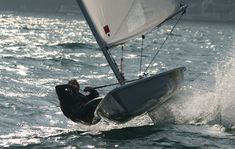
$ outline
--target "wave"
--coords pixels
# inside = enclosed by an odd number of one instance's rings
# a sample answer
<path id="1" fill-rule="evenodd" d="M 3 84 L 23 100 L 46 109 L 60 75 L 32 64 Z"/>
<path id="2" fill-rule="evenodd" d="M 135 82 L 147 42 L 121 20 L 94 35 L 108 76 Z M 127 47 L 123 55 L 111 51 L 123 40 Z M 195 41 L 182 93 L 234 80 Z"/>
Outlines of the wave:
<path id="1" fill-rule="evenodd" d="M 224 126 L 228 130 L 234 129 L 235 123 L 235 119 L 234 115 L 235 111 L 235 103 L 234 99 L 235 91 L 235 83 L 234 85 L 235 77 L 235 56 L 234 51 L 226 56 L 225 60 L 219 63 L 214 69 L 214 75 L 215 83 L 213 87 L 213 84 L 208 83 L 207 78 L 200 78 L 196 80 L 190 85 L 184 87 L 178 95 L 174 97 L 167 103 L 156 109 L 149 114 L 154 123 L 159 125 L 169 123 L 187 124 L 202 125 L 213 125 L 218 124 Z"/>
<path id="2" fill-rule="evenodd" d="M 59 46 L 64 48 L 73 49 L 78 49 L 76 48 L 83 49 L 94 49 L 94 45 L 85 43 L 78 43 L 74 42 L 76 43 L 63 43 L 55 45 L 55 46 Z"/>

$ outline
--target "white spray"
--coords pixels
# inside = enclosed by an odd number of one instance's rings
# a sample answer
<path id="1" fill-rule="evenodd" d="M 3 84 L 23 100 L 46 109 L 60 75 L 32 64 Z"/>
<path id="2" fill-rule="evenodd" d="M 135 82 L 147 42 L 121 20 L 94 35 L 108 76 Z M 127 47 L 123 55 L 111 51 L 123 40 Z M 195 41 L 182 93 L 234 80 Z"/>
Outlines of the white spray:
<path id="1" fill-rule="evenodd" d="M 214 70 L 215 78 L 215 86 L 213 87 L 206 85 L 201 80 L 194 81 L 192 85 L 187 86 L 175 97 L 166 104 L 157 109 L 150 114 L 150 116 L 156 124 L 165 124 L 165 122 L 173 122 L 183 124 L 187 123 L 192 124 L 221 124 L 229 129 L 234 128 L 235 124 L 235 53 L 234 48 L 230 54 L 222 61 L 218 64 Z"/>

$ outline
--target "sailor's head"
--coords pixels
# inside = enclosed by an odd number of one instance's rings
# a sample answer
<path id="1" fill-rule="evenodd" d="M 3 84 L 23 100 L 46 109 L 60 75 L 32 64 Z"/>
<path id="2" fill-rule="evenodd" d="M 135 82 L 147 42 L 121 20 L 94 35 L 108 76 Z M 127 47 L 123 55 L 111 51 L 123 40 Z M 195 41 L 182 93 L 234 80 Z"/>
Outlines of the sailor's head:
<path id="1" fill-rule="evenodd" d="M 72 86 L 78 90 L 80 90 L 80 86 L 77 80 L 75 79 L 73 79 L 69 81 L 68 84 L 72 85 Z"/>

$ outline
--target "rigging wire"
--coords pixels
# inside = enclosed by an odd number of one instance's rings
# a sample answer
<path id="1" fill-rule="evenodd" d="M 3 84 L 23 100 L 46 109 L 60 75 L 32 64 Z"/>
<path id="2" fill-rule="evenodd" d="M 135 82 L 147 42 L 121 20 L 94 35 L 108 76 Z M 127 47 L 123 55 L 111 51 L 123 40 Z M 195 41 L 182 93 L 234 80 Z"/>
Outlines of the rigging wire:
<path id="1" fill-rule="evenodd" d="M 169 38 L 172 33 L 177 25 L 180 21 L 182 17 L 184 14 L 183 12 L 180 17 L 178 19 L 175 24 L 172 28 L 170 32 L 164 41 L 158 49 L 158 50 L 154 56 L 145 70 L 143 74 L 148 74 L 146 73 L 152 64 L 156 57 L 159 53 L 161 49 L 162 49 L 166 42 Z"/>

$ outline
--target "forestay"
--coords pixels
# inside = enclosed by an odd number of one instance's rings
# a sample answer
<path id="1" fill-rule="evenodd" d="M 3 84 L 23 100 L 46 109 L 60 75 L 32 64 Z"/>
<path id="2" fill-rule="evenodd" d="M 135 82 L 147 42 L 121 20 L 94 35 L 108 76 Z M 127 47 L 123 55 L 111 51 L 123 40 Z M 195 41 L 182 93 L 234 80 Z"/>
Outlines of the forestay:
<path id="1" fill-rule="evenodd" d="M 90 27 L 98 43 L 101 48 L 110 48 L 123 43 L 130 39 L 153 29 L 164 21 L 170 16 L 176 12 L 180 6 L 176 0 L 77 0 Z"/>

